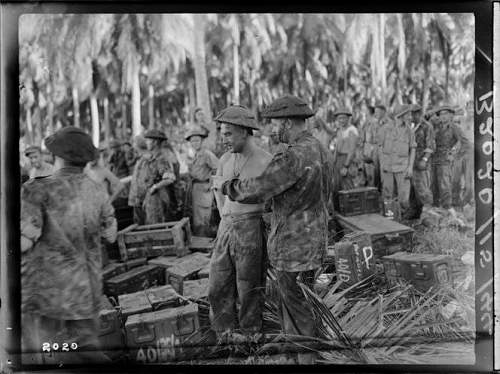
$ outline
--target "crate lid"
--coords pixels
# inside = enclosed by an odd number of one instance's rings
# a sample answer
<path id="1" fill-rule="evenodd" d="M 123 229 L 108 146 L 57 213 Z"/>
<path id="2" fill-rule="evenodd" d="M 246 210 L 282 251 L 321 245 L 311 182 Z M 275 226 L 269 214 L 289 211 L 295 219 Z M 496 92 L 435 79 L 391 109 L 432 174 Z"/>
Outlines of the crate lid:
<path id="1" fill-rule="evenodd" d="M 157 266 L 151 265 L 145 265 L 143 266 L 137 267 L 130 270 L 126 272 L 116 276 L 112 278 L 107 281 L 109 283 L 119 283 L 124 281 L 132 277 L 150 272 L 158 268 Z"/>
<path id="2" fill-rule="evenodd" d="M 168 268 L 178 263 L 183 259 L 176 256 L 161 256 L 152 259 L 147 262 L 149 263 L 147 264 L 160 266 L 164 268 Z"/>
<path id="3" fill-rule="evenodd" d="M 356 230 L 365 232 L 369 234 L 373 237 L 378 235 L 397 234 L 412 233 L 415 231 L 411 228 L 400 223 L 389 219 L 379 214 L 371 213 L 369 214 L 365 214 L 353 216 L 343 216 L 339 214 L 336 214 L 336 218 L 341 226 L 346 227 L 352 230 Z"/>
<path id="4" fill-rule="evenodd" d="M 138 324 L 153 323 L 157 321 L 162 320 L 174 318 L 181 316 L 190 314 L 194 314 L 198 312 L 198 305 L 195 303 L 190 303 L 186 305 L 179 307 L 165 309 L 157 311 L 138 314 L 130 316 L 125 323 L 125 327 L 132 325 Z"/>
<path id="5" fill-rule="evenodd" d="M 155 304 L 160 302 L 171 301 L 169 300 L 175 301 L 178 299 L 178 295 L 171 285 L 166 285 L 157 287 L 150 288 L 145 290 L 145 294 L 151 304 Z"/>
<path id="6" fill-rule="evenodd" d="M 187 298 L 198 299 L 208 296 L 209 278 L 201 278 L 203 279 L 185 281 L 183 285 L 183 296 Z"/>

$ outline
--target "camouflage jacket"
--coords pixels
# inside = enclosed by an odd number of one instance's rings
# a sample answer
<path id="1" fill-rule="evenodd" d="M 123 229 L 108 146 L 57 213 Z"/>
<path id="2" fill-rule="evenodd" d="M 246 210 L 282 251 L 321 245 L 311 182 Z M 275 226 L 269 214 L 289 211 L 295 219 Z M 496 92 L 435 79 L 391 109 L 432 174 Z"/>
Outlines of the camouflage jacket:
<path id="1" fill-rule="evenodd" d="M 432 125 L 426 121 L 421 121 L 414 129 L 416 145 L 416 149 L 415 160 L 417 161 L 421 159 L 424 155 L 424 153 L 433 153 L 436 147 L 435 140 L 435 135 L 434 130 Z"/>
<path id="2" fill-rule="evenodd" d="M 332 187 L 332 176 L 333 166 L 327 151 L 308 131 L 303 131 L 295 142 L 282 152 L 275 154 L 272 160 L 266 169 L 259 177 L 242 180 L 234 179 L 223 184 L 223 193 L 229 196 L 232 200 L 244 203 L 260 203 L 272 198 L 272 205 L 271 230 L 268 241 L 268 252 L 271 265 L 281 271 L 297 272 L 315 269 L 321 266 L 326 252 L 328 231 L 327 226 L 328 217 L 327 204 Z"/>
<path id="3" fill-rule="evenodd" d="M 134 168 L 134 172 L 132 177 L 129 198 L 129 206 L 142 206 L 145 198 L 148 191 L 154 184 L 159 182 L 170 173 L 176 175 L 174 168 L 166 151 L 162 149 L 154 154 L 145 153 L 136 164 Z"/>
<path id="4" fill-rule="evenodd" d="M 449 162 L 451 162 L 453 157 L 450 153 L 454 145 L 458 142 L 463 142 L 467 141 L 467 140 L 458 126 L 453 123 L 447 124 L 441 124 L 436 127 L 435 132 L 435 136 L 436 148 L 435 152 L 433 156 L 433 163 L 438 164 Z"/>
<path id="5" fill-rule="evenodd" d="M 100 301 L 102 294 L 102 273 L 101 238 L 105 237 L 110 243 L 116 239 L 116 222 L 114 216 L 114 210 L 103 187 L 92 180 L 78 168 L 62 168 L 49 177 L 26 182 L 21 189 L 21 271 L 22 306 L 23 313 L 37 313 L 51 318 L 73 320 L 94 318 L 98 316 Z"/>

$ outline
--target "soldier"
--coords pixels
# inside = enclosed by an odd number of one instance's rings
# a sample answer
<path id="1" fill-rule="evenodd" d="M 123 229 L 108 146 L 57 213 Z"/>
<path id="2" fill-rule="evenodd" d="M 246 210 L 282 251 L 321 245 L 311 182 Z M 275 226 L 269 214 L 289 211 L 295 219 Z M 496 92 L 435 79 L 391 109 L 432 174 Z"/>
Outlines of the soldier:
<path id="1" fill-rule="evenodd" d="M 28 147 L 25 151 L 25 156 L 29 158 L 31 166 L 31 168 L 29 171 L 29 178 L 32 179 L 39 177 L 44 177 L 49 176 L 53 174 L 53 165 L 50 164 L 42 160 L 42 155 L 41 148 L 33 145 Z"/>
<path id="2" fill-rule="evenodd" d="M 472 204 L 474 199 L 473 192 L 474 177 L 473 164 L 473 143 L 465 136 L 465 132 L 463 131 L 464 136 L 461 142 L 461 146 L 453 163 L 452 197 L 453 206 L 462 208 L 466 204 Z M 454 122 L 455 126 L 461 129 L 461 117 L 463 113 L 458 111 L 455 113 Z"/>
<path id="3" fill-rule="evenodd" d="M 84 166 L 98 155 L 89 135 L 79 128 L 66 127 L 46 138 L 45 145 L 56 157 L 57 171 L 51 176 L 30 181 L 23 185 L 21 193 L 21 253 L 22 331 L 23 351 L 40 352 L 44 344 L 56 342 L 60 345 L 76 343 L 79 349 L 68 352 L 57 352 L 52 363 L 79 364 L 108 361 L 99 350 L 98 333 L 98 319 L 102 294 L 102 278 L 101 237 L 111 243 L 115 241 L 117 228 L 113 209 L 104 188 L 90 179 L 84 172 Z"/>
<path id="4" fill-rule="evenodd" d="M 225 151 L 223 144 L 221 133 L 220 123 L 216 122 L 216 129 L 215 146 L 214 153 L 219 159 Z M 197 107 L 194 112 L 194 124 L 206 129 L 208 131 L 209 127 L 208 126 L 206 117 L 204 112 L 202 108 Z"/>
<path id="5" fill-rule="evenodd" d="M 114 202 L 117 197 L 118 197 L 125 187 L 125 185 L 105 166 L 102 157 L 103 148 L 99 152 L 99 156 L 94 160 L 90 161 L 87 165 L 84 170 L 88 177 L 99 184 L 101 184 L 105 190 L 107 192 L 111 202 Z"/>
<path id="6" fill-rule="evenodd" d="M 158 130 L 148 130 L 144 135 L 148 152 L 143 154 L 135 166 L 132 178 L 129 196 L 129 205 L 134 208 L 134 222 L 140 225 L 159 223 L 168 221 L 168 217 L 172 209 L 172 205 L 167 187 L 173 184 L 176 180 L 173 167 L 169 161 L 168 157 L 162 149 L 163 142 L 167 139 L 164 133 Z"/>
<path id="7" fill-rule="evenodd" d="M 393 199 L 394 189 L 394 184 L 396 184 L 397 192 L 397 197 L 402 212 L 405 212 L 409 207 L 410 181 L 413 174 L 413 167 L 415 156 L 415 146 L 416 148 L 415 136 L 410 126 L 412 114 L 410 105 L 401 105 L 396 108 L 395 113 L 395 124 L 388 123 L 383 126 L 379 133 L 379 150 L 384 201 L 387 203 Z"/>
<path id="8" fill-rule="evenodd" d="M 369 186 L 375 186 L 380 188 L 380 162 L 378 152 L 378 137 L 380 129 L 387 123 L 386 112 L 386 106 L 380 102 L 376 102 L 374 106 L 369 106 L 373 111 L 373 116 L 366 125 L 362 135 L 364 167 L 368 187 Z"/>
<path id="9" fill-rule="evenodd" d="M 259 333 L 262 327 L 263 294 L 265 287 L 265 248 L 262 216 L 264 208 L 264 203 L 251 201 L 244 203 L 230 201 L 216 190 L 217 202 L 221 219 L 211 262 L 209 285 L 209 299 L 213 314 L 213 326 L 220 339 L 232 334 L 238 322 L 243 334 L 248 335 Z M 241 177 L 250 178 L 260 175 L 271 160 L 271 155 L 255 144 L 252 134 L 252 130 L 257 130 L 253 114 L 244 106 L 234 105 L 222 110 L 214 120 L 221 122 L 221 133 L 224 144 L 228 150 L 220 159 L 217 175 L 224 180 Z M 240 305 L 236 320 L 236 294 Z M 238 333 L 233 333 L 233 337 L 239 337 Z M 213 187 L 221 187 L 215 183 Z"/>
<path id="10" fill-rule="evenodd" d="M 119 178 L 125 177 L 129 175 L 129 168 L 128 168 L 125 154 L 121 148 L 122 145 L 120 141 L 116 140 L 112 140 L 110 143 L 110 153 L 108 161 L 109 168 L 113 174 L 114 174 Z"/>
<path id="11" fill-rule="evenodd" d="M 274 155 L 277 153 L 282 152 L 287 148 L 286 144 L 280 142 L 279 135 L 279 129 L 278 125 L 275 124 L 277 123 L 271 123 L 271 131 L 270 136 L 269 149 L 271 154 Z"/>
<path id="12" fill-rule="evenodd" d="M 295 335 L 316 336 L 313 312 L 296 281 L 299 275 L 311 289 L 313 285 L 315 272 L 321 265 L 326 254 L 328 213 L 327 206 L 331 189 L 333 165 L 329 162 L 328 152 L 306 129 L 305 119 L 315 114 L 302 99 L 288 95 L 275 100 L 263 113 L 263 117 L 270 118 L 279 126 L 280 141 L 289 145 L 284 152 L 277 153 L 264 171 L 259 176 L 239 178 L 233 178 L 227 181 L 215 180 L 222 185 L 222 193 L 234 201 L 242 203 L 262 203 L 272 198 L 273 212 L 271 230 L 268 240 L 268 250 L 270 263 L 276 271 L 277 280 L 281 296 L 280 313 L 282 328 L 285 333 Z M 314 354 L 299 355 L 299 363 L 313 363 Z"/>
<path id="13" fill-rule="evenodd" d="M 214 194 L 211 188 L 211 176 L 216 173 L 219 161 L 213 153 L 203 147 L 203 140 L 208 136 L 207 131 L 197 126 L 188 131 L 185 138 L 191 145 L 195 152 L 195 156 L 193 162 L 189 167 L 190 183 L 187 194 L 187 198 L 191 201 L 184 206 L 192 209 L 193 234 L 199 236 L 212 236 L 212 231 L 210 225 L 210 221 L 214 199 Z"/>
<path id="14" fill-rule="evenodd" d="M 426 212 L 432 207 L 433 201 L 431 186 L 430 163 L 431 156 L 435 149 L 435 136 L 433 126 L 421 117 L 422 108 L 418 105 L 412 106 L 413 128 L 416 143 L 415 160 L 412 181 L 412 188 L 416 198 L 410 202 L 413 216 L 407 218 L 419 217 L 422 210 Z"/>
<path id="15" fill-rule="evenodd" d="M 433 158 L 433 180 L 438 206 L 449 210 L 450 214 L 455 215 L 455 211 L 452 207 L 452 175 L 453 161 L 456 157 L 462 142 L 466 141 L 461 131 L 453 122 L 454 108 L 448 105 L 444 105 L 437 108 L 434 115 L 439 117 L 439 123 L 435 129 L 436 149 Z"/>
<path id="16" fill-rule="evenodd" d="M 335 191 L 352 189 L 356 187 L 354 180 L 358 173 L 358 165 L 355 159 L 357 146 L 359 139 L 359 133 L 355 126 L 350 123 L 350 117 L 352 117 L 352 113 L 346 108 L 338 108 L 333 115 L 340 127 L 337 136 L 337 140 L 335 148 L 334 160 L 335 164 L 335 178 L 336 186 Z"/>
<path id="17" fill-rule="evenodd" d="M 128 169 L 128 175 L 130 175 L 133 171 L 134 167 L 140 156 L 137 152 L 132 146 L 131 142 L 127 140 L 127 141 L 124 142 L 122 146 L 122 150 L 125 155 L 126 164 Z"/>

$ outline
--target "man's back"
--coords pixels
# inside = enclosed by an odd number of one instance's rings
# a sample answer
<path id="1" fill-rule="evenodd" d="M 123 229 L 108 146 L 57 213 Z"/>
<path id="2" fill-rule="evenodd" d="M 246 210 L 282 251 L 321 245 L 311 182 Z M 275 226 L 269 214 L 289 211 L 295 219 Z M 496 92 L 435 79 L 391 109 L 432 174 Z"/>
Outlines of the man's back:
<path id="1" fill-rule="evenodd" d="M 114 211 L 107 194 L 101 186 L 93 181 L 86 175 L 71 168 L 65 168 L 50 177 L 25 183 L 22 190 L 21 231 L 23 236 L 33 241 L 34 245 L 23 247 L 22 260 L 22 279 L 23 307 L 26 311 L 35 310 L 45 316 L 62 319 L 77 319 L 94 318 L 99 307 L 99 300 L 102 290 L 101 238 L 103 231 L 114 225 Z"/>

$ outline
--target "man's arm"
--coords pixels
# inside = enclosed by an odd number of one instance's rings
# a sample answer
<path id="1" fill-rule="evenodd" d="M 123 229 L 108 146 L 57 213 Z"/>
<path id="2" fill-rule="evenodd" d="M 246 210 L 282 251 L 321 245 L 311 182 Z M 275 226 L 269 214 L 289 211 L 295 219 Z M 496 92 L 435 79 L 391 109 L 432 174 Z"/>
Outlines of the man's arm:
<path id="1" fill-rule="evenodd" d="M 242 179 L 233 179 L 224 183 L 222 187 L 222 193 L 229 196 L 231 200 L 249 204 L 262 203 L 271 198 L 285 191 L 296 183 L 301 176 L 309 170 L 302 168 L 300 158 L 289 150 L 275 155 L 268 166 L 260 176 L 254 178 Z"/>
<path id="2" fill-rule="evenodd" d="M 109 182 L 111 189 L 112 193 L 110 197 L 110 201 L 113 202 L 125 187 L 125 186 L 109 169 L 105 168 L 105 179 Z"/>
<path id="3" fill-rule="evenodd" d="M 224 195 L 223 195 L 221 190 L 219 189 L 213 189 L 217 207 L 220 216 L 222 216 L 222 213 L 224 205 Z M 226 162 L 227 162 L 227 157 L 225 153 L 221 158 L 218 163 L 218 166 L 215 175 L 218 176 L 222 177 L 223 175 L 223 167 Z"/>
<path id="4" fill-rule="evenodd" d="M 114 243 L 116 239 L 117 235 L 117 222 L 115 218 L 113 205 L 112 207 L 110 200 L 104 200 L 101 213 L 101 228 L 102 232 L 101 236 L 109 243 Z"/>

